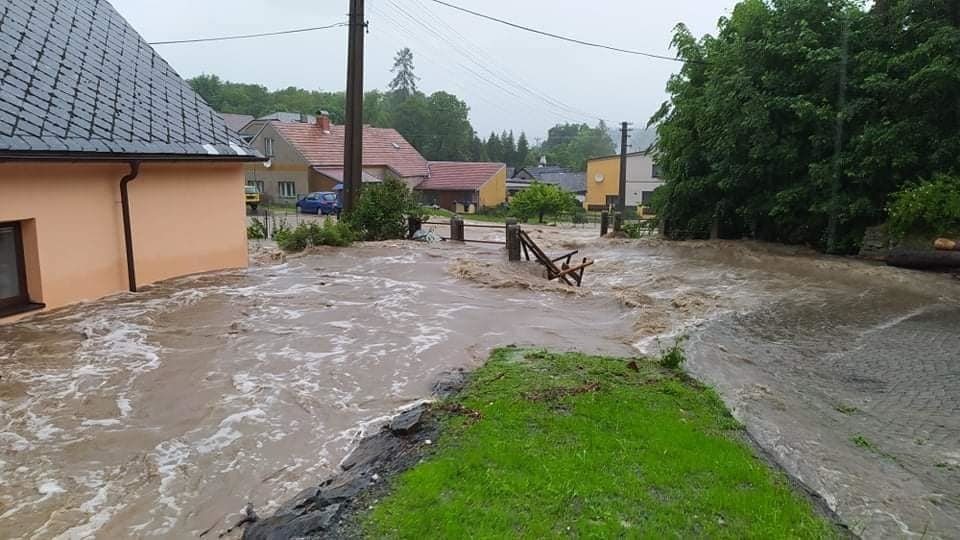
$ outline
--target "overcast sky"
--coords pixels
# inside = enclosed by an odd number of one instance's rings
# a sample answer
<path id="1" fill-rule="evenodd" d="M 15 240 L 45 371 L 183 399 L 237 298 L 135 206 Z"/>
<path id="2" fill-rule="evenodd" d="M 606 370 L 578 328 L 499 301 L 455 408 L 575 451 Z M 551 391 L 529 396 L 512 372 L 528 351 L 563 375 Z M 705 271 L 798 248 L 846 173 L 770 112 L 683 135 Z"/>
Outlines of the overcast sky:
<path id="1" fill-rule="evenodd" d="M 470 106 L 473 126 L 483 135 L 502 130 L 526 131 L 531 140 L 544 136 L 549 126 L 566 121 L 596 123 L 598 119 L 644 123 L 665 99 L 664 85 L 679 64 L 559 42 L 460 13 L 428 0 L 367 0 L 367 16 L 370 26 L 366 41 L 365 88 L 385 88 L 391 77 L 390 69 L 395 51 L 404 46 L 412 48 L 421 91 L 445 90 L 456 94 Z M 669 47 L 673 26 L 682 21 L 696 34 L 715 33 L 717 19 L 728 14 L 736 0 L 448 0 L 463 7 L 552 32 L 629 49 L 674 56 Z M 346 60 L 346 27 L 294 35 L 212 43 L 157 46 L 157 50 L 186 78 L 205 73 L 218 75 L 227 80 L 261 84 L 273 89 L 295 86 L 309 89 L 342 90 L 345 86 Z M 114 5 L 148 41 L 253 33 L 323 25 L 346 20 L 349 0 L 166 0 L 162 2 L 135 0 L 111 0 Z"/>

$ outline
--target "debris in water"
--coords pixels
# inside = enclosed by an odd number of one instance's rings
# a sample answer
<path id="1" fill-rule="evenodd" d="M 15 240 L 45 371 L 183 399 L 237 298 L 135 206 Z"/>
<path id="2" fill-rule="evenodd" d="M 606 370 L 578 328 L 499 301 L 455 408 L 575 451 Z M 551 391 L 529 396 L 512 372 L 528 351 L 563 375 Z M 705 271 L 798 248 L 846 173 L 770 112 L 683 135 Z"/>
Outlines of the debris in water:
<path id="1" fill-rule="evenodd" d="M 430 243 L 438 243 L 443 241 L 443 238 L 438 235 L 434 231 L 430 230 L 419 229 L 413 234 L 412 239 L 415 241 Z"/>

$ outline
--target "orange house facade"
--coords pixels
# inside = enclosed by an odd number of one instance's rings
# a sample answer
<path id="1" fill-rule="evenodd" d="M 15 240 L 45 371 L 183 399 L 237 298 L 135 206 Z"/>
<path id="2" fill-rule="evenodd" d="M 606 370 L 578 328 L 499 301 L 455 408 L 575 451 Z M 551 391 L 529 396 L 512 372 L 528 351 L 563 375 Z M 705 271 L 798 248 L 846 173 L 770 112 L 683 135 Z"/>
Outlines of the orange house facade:
<path id="1" fill-rule="evenodd" d="M 23 91 L 23 84 L 42 82 L 47 73 L 28 73 L 29 65 L 14 64 L 0 83 L 1 92 L 21 99 L 0 101 L 0 324 L 14 320 L 27 313 L 93 299 L 178 276 L 213 270 L 243 267 L 247 264 L 246 220 L 243 194 L 245 162 L 262 160 L 142 40 L 126 43 L 141 50 L 139 55 L 107 54 L 103 61 L 116 63 L 116 69 L 83 69 L 88 47 L 81 36 L 69 36 L 72 29 L 52 26 L 29 29 L 38 35 L 55 34 L 70 45 L 64 52 L 64 71 L 80 72 L 74 87 L 58 92 Z M 91 24 L 121 27 L 128 23 L 107 3 L 91 0 L 60 0 L 79 5 L 75 12 L 89 15 Z M 122 88 L 141 98 L 122 108 L 110 98 L 110 92 L 88 93 L 89 88 Z M 141 86 L 166 88 L 167 101 L 158 101 L 160 93 Z M 45 4 L 56 4 L 55 0 L 39 0 Z M 5 41 L 0 47 L 17 47 Z"/>

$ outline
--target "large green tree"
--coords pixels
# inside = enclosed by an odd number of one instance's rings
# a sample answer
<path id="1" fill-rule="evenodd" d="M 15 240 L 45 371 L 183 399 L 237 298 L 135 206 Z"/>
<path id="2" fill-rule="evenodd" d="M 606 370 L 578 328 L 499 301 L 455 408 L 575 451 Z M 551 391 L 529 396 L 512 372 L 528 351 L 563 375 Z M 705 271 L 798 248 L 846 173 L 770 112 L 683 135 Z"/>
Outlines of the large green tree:
<path id="1" fill-rule="evenodd" d="M 548 163 L 564 166 L 577 171 L 586 171 L 586 164 L 589 159 L 615 153 L 615 146 L 609 135 L 607 127 L 602 121 L 594 128 L 584 124 L 560 124 L 555 126 L 548 131 L 548 137 L 539 150 L 546 156 Z"/>
<path id="2" fill-rule="evenodd" d="M 671 98 L 652 120 L 658 129 L 657 159 L 667 179 L 658 213 L 674 236 L 705 236 L 715 222 L 723 235 L 735 237 L 747 234 L 761 239 L 810 244 L 841 252 L 855 250 L 865 227 L 884 220 L 888 196 L 906 182 L 957 171 L 960 148 L 960 43 L 955 0 L 880 0 L 867 11 L 855 0 L 743 0 L 720 22 L 717 35 L 696 39 L 682 24 L 676 28 L 673 44 L 685 66 L 666 85 Z"/>

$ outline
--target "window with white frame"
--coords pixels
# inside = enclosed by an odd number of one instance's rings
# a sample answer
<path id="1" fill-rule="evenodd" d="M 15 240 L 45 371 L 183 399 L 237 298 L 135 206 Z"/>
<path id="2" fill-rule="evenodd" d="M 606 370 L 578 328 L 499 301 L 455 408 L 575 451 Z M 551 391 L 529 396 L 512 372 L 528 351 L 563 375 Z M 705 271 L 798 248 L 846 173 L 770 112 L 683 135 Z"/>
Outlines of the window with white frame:
<path id="1" fill-rule="evenodd" d="M 248 185 L 256 187 L 258 193 L 264 193 L 265 189 L 265 186 L 264 181 L 255 180 L 253 181 L 248 181 L 247 184 Z"/>
<path id="2" fill-rule="evenodd" d="M 264 138 L 264 151 L 266 157 L 274 157 L 274 149 L 273 145 L 274 141 L 272 138 Z"/>
<path id="3" fill-rule="evenodd" d="M 662 171 L 661 170 L 660 166 L 656 164 L 655 163 L 652 167 L 652 175 L 651 173 L 652 178 L 658 179 L 661 178 Z"/>
<path id="4" fill-rule="evenodd" d="M 296 198 L 296 191 L 295 182 L 282 181 L 278 183 L 279 187 L 279 196 L 282 198 Z"/>

